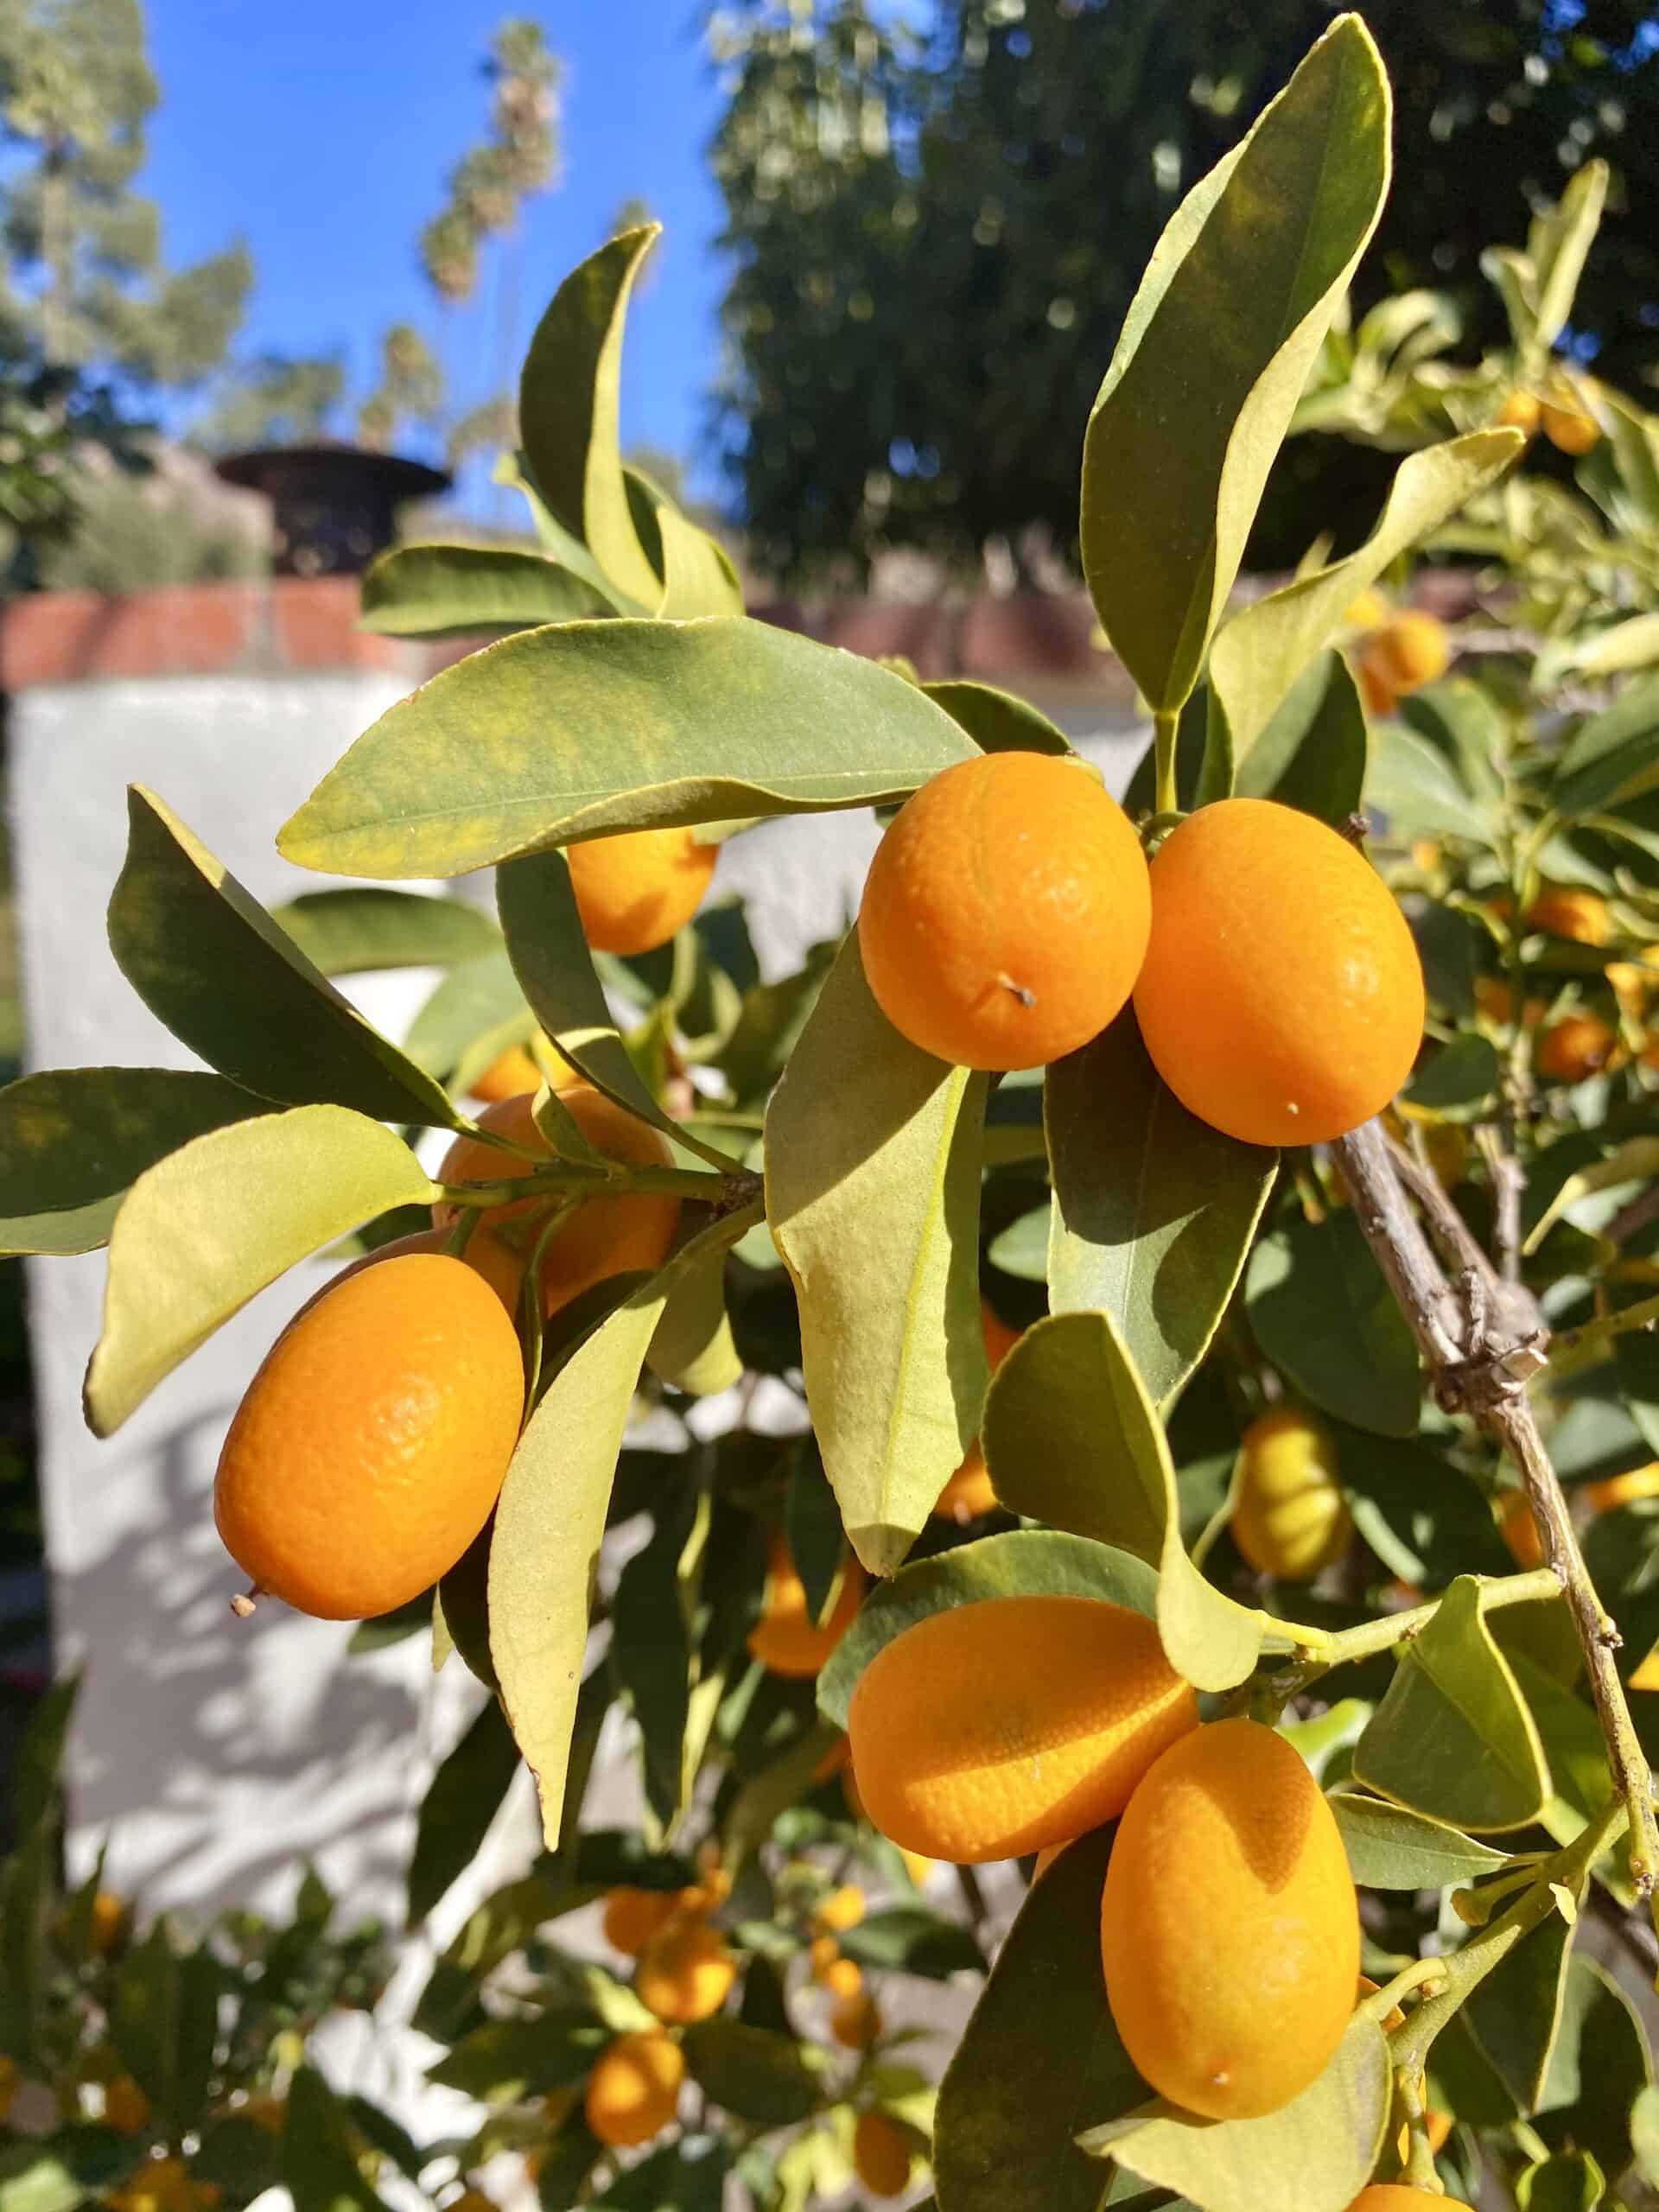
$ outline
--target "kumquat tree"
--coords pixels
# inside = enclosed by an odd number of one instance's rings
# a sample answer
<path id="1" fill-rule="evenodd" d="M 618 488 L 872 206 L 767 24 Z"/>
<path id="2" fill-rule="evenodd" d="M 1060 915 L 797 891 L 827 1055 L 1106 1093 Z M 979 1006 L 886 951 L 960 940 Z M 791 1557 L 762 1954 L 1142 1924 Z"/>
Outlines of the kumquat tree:
<path id="1" fill-rule="evenodd" d="M 535 1774 L 546 1848 L 441 1955 L 415 2012 L 440 2082 L 480 2101 L 476 2133 L 418 2145 L 312 2063 L 305 1991 L 249 2043 L 245 1948 L 93 1932 L 98 1895 L 57 1892 L 46 1753 L 0 1898 L 0 2103 L 57 2083 L 59 2121 L 0 2139 L 4 2212 L 181 2212 L 285 2179 L 299 2206 L 488 2206 L 505 2165 L 545 2206 L 810 2212 L 849 2193 L 961 2212 L 1407 2212 L 1433 2198 L 1531 2212 L 1659 2204 L 1659 2105 L 1649 2045 L 1659 1847 L 1649 1769 L 1659 1722 L 1659 420 L 1560 354 L 1606 181 L 1594 164 L 1489 267 L 1514 344 L 1470 367 L 1449 307 L 1420 293 L 1351 321 L 1346 299 L 1390 183 L 1389 86 L 1363 22 L 1336 20 L 1246 139 L 1181 201 L 1144 276 L 1083 436 L 1080 548 L 1102 628 L 1146 702 L 1153 740 L 1122 806 L 1042 714 L 981 683 L 931 683 L 747 618 L 725 555 L 618 451 L 622 324 L 652 228 L 616 237 L 558 289 L 524 363 L 516 471 L 542 550 L 410 544 L 369 572 L 364 619 L 393 635 L 503 631 L 383 715 L 279 831 L 295 864 L 365 881 L 263 912 L 155 793 L 137 788 L 109 933 L 125 976 L 205 1069 L 31 1074 L 0 1097 L 7 1249 L 109 1254 L 86 1414 L 108 1435 L 248 1299 L 320 1250 L 342 1262 L 250 1378 L 216 1479 L 228 1599 L 419 1633 L 492 1694 L 427 1796 L 409 1885 L 417 1924 L 469 1864 L 521 1760 Z M 854 926 L 787 977 L 762 982 L 720 848 L 769 817 L 861 807 L 887 818 Z M 1256 505 L 1283 440 L 1338 428 L 1402 456 L 1371 536 L 1254 599 L 1235 591 Z M 444 970 L 403 1049 L 375 1032 L 329 978 L 402 963 Z M 638 1834 L 583 1818 L 600 1731 L 620 1706 L 646 1807 Z M 310 1982 L 372 2005 L 374 1979 L 313 1902 Z M 1448 628 L 1409 596 L 1421 554 L 1461 560 L 1475 612 Z M 943 2073 L 889 2017 L 924 1982 L 960 2030 Z M 499 912 L 395 888 L 493 868 Z M 1017 1915 L 984 1910 L 990 1864 L 1019 1862 Z M 757 1417 L 760 1377 L 792 1395 L 794 1425 Z M 602 1899 L 602 1947 L 560 1924 Z"/>

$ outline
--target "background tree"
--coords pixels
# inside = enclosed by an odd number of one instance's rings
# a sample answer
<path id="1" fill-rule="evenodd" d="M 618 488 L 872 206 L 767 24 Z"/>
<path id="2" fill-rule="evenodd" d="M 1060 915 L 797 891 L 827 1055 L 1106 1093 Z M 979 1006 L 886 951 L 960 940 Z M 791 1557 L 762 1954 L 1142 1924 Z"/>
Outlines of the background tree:
<path id="1" fill-rule="evenodd" d="M 145 156 L 145 124 L 160 96 L 146 54 L 145 22 L 138 0 L 13 0 L 0 19 L 0 228 L 7 251 L 3 310 L 14 345 L 30 347 L 48 366 L 105 365 L 139 386 L 193 385 L 221 362 L 242 317 L 252 276 L 251 260 L 242 243 L 181 270 L 164 264 L 159 209 L 132 187 Z"/>
<path id="2" fill-rule="evenodd" d="M 791 575 L 907 542 L 966 563 L 993 537 L 1071 548 L 1077 501 L 1073 458 L 1052 426 L 1084 414 L 1151 246 L 1181 193 L 1243 134 L 1332 11 L 1322 0 L 933 0 L 901 16 L 860 0 L 741 0 L 720 10 L 713 41 L 730 93 L 714 149 L 734 267 L 722 310 L 729 353 L 717 400 L 727 459 L 759 559 Z M 1556 196 L 1570 171 L 1597 153 L 1614 166 L 1614 212 L 1574 338 L 1616 381 L 1643 383 L 1658 353 L 1659 246 L 1624 208 L 1649 204 L 1659 178 L 1659 32 L 1625 0 L 1376 0 L 1365 10 L 1395 84 L 1397 154 L 1414 182 L 1391 202 L 1367 269 L 1365 302 L 1388 287 L 1431 283 L 1467 294 L 1471 348 L 1502 335 L 1476 263 L 1484 245 L 1522 235 L 1529 206 Z M 1344 459 L 1338 519 L 1356 525 L 1375 504 L 1371 457 Z M 1296 500 L 1281 498 L 1265 510 L 1261 556 L 1281 557 L 1297 544 Z M 1303 465 L 1293 448 L 1284 474 L 1291 494 Z M 1320 519 L 1332 518 L 1328 467 Z"/>

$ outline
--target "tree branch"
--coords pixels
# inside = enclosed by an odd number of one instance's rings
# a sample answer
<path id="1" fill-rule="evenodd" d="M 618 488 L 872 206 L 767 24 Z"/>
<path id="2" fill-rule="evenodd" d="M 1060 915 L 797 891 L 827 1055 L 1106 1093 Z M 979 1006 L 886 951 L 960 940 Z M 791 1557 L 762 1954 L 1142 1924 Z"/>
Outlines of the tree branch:
<path id="1" fill-rule="evenodd" d="M 1548 1564 L 1564 1595 L 1583 1652 L 1613 1781 L 1628 1814 L 1631 1881 L 1655 1912 L 1659 1849 L 1649 1769 L 1637 1741 L 1613 1656 L 1620 1640 L 1585 1566 L 1560 1485 L 1541 1441 L 1525 1386 L 1546 1359 L 1548 1335 L 1538 1309 L 1521 1285 L 1498 1277 L 1437 1181 L 1392 1148 L 1378 1122 L 1369 1122 L 1332 1147 L 1368 1243 L 1405 1313 L 1430 1370 L 1437 1400 L 1446 1410 L 1469 1413 L 1500 1443 L 1520 1471 Z M 1423 1207 L 1449 1259 L 1460 1268 L 1463 1300 L 1457 1300 L 1406 1198 L 1407 1184 Z"/>

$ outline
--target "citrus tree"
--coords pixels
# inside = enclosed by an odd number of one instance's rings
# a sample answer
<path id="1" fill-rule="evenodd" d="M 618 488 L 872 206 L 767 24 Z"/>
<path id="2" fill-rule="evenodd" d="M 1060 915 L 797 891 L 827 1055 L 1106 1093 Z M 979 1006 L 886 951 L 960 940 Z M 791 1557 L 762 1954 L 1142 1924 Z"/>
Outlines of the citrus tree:
<path id="1" fill-rule="evenodd" d="M 560 288 L 525 363 L 517 469 L 541 550 L 407 546 L 365 580 L 365 619 L 392 634 L 505 631 L 383 716 L 279 834 L 292 861 L 365 881 L 265 914 L 156 795 L 137 789 L 110 936 L 125 974 L 207 1069 L 35 1074 L 0 1101 L 10 1249 L 110 1252 L 87 1418 L 106 1433 L 257 1290 L 321 1249 L 346 1263 L 273 1344 L 226 1439 L 216 1510 L 252 1605 L 422 1633 L 492 1694 L 427 1796 L 409 1885 L 418 1920 L 468 1866 L 521 1760 L 534 1772 L 546 1847 L 443 1951 L 414 2015 L 484 2120 L 404 2162 L 435 2202 L 478 2203 L 511 2156 L 547 2206 L 807 2208 L 849 2186 L 958 2211 L 1402 2211 L 1427 2197 L 1636 2209 L 1659 2182 L 1659 2107 L 1641 2012 L 1659 1859 L 1648 1758 L 1659 1495 L 1653 948 L 1659 701 L 1649 678 L 1539 664 L 1515 626 L 1456 639 L 1396 598 L 1412 550 L 1515 474 L 1542 355 L 1438 442 L 1412 438 L 1372 537 L 1232 612 L 1255 502 L 1341 309 L 1389 184 L 1389 88 L 1363 25 L 1343 16 L 1242 144 L 1182 202 L 1147 269 L 1085 429 L 1080 545 L 1102 625 L 1151 712 L 1154 741 L 1121 808 L 1042 715 L 983 684 L 926 683 L 746 620 L 729 563 L 617 449 L 622 321 L 650 230 L 615 238 Z M 893 808 L 851 930 L 788 976 L 762 980 L 718 848 L 770 816 Z M 942 2080 L 887 2025 L 906 1980 L 981 1987 Z M 364 1021 L 329 977 L 406 963 L 444 970 L 401 1050 Z M 583 1819 L 600 1732 L 620 1703 L 638 1747 L 643 1819 L 626 1834 Z M 286 2173 L 302 2204 L 378 2201 L 361 2133 L 319 2175 L 290 2095 Z M 387 886 L 495 868 L 498 917 Z M 1014 1860 L 1030 1884 L 1002 1934 L 975 1868 Z M 603 1898 L 602 1959 L 559 1923 Z M 39 2066 L 25 2015 L 0 2011 L 13 2065 Z M 190 2181 L 198 2137 L 184 2125 L 153 2144 Z M 40 1923 L 29 1885 L 7 1897 L 9 1944 Z M 1575 386 L 1591 446 L 1613 403 Z"/>

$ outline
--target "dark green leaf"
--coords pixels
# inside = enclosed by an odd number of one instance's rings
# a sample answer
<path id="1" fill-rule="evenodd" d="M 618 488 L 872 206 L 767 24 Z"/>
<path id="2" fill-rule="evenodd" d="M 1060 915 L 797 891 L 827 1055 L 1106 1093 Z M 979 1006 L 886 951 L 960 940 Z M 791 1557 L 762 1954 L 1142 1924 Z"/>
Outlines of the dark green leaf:
<path id="1" fill-rule="evenodd" d="M 282 1103 L 326 1103 L 349 1107 L 376 1119 L 454 1128 L 458 1117 L 442 1088 L 371 1026 L 308 960 L 289 936 L 152 793 L 136 785 L 129 790 L 129 850 L 108 909 L 110 941 L 117 963 L 153 1014 L 213 1067 L 263 1096 Z"/>
<path id="2" fill-rule="evenodd" d="M 520 633 L 469 658 L 423 685 L 362 736 L 280 834 L 279 849 L 302 866 L 378 879 L 444 876 L 613 831 L 861 806 L 900 798 L 940 769 L 978 753 L 957 725 L 915 687 L 880 666 L 762 623 L 739 619 L 683 624 L 626 620 L 564 625 Z"/>
<path id="3" fill-rule="evenodd" d="M 433 1076 L 447 1080 L 465 1070 L 468 1080 L 475 1079 L 499 1053 L 530 1039 L 537 1025 L 504 946 L 462 960 L 436 987 L 414 1019 L 407 1040 L 409 1054 Z"/>
<path id="4" fill-rule="evenodd" d="M 1350 1791 L 1337 1791 L 1330 1798 L 1356 1882 L 1363 1888 L 1414 1891 L 1468 1883 L 1505 1865 L 1504 1855 L 1447 1826 L 1388 1802 Z"/>
<path id="5" fill-rule="evenodd" d="M 30 1253 L 67 1254 L 92 1250 L 106 1243 L 123 1198 L 137 1178 L 178 1147 L 208 1131 L 266 1110 L 266 1102 L 213 1074 L 167 1070 L 86 1068 L 30 1074 L 0 1091 L 0 1255 Z"/>
<path id="6" fill-rule="evenodd" d="M 1478 1120 L 1489 1113 L 1497 1097 L 1502 1075 L 1497 1052 L 1490 1038 L 1465 1031 L 1432 1052 L 1411 1080 L 1405 1096 L 1410 1106 L 1419 1112 L 1456 1122 Z"/>
<path id="7" fill-rule="evenodd" d="M 1561 2018 L 1572 1929 L 1560 1910 L 1552 1910 L 1540 1925 L 1524 1936 L 1467 1999 L 1462 2013 L 1475 2041 L 1525 2115 L 1532 2113 L 1542 2095 Z"/>
<path id="8" fill-rule="evenodd" d="M 383 2202 L 359 2171 L 352 2130 L 341 2105 L 320 2074 L 309 2066 L 301 2066 L 294 2075 L 289 2093 L 287 2120 L 283 2139 L 283 2177 L 296 2212 L 346 2212 L 346 2207 L 359 2207 L 359 2212 L 386 2212 Z"/>
<path id="9" fill-rule="evenodd" d="M 1026 2205 L 1048 2212 L 1096 2212 L 1104 2184 L 1100 2167 L 1075 2146 L 1074 2136 L 1144 2101 L 1148 2093 L 1122 2047 L 1108 2006 L 1098 1940 L 1100 1899 L 1114 1832 L 1104 1829 L 1071 1844 L 1032 1888 L 1001 1950 L 941 2085 L 936 2121 L 935 2165 L 941 2201 L 954 2212 L 1006 2212 Z"/>
<path id="10" fill-rule="evenodd" d="M 408 1882 L 408 1914 L 411 1923 L 423 1920 L 474 1859 L 519 1766 L 518 1751 L 497 1702 L 491 1699 L 435 1772 L 422 1802 Z"/>
<path id="11" fill-rule="evenodd" d="M 1049 1068 L 1046 1084 L 1046 1123 L 1055 1194 L 1046 1274 L 1052 1309 L 1109 1311 L 1154 1401 L 1166 1408 L 1204 1357 L 1233 1290 L 1276 1172 L 1277 1153 L 1237 1142 L 1190 1116 L 1159 1079 L 1128 1012 L 1088 1046 Z"/>
<path id="12" fill-rule="evenodd" d="M 1604 2202 L 1605 2177 L 1596 2160 L 1585 2152 L 1556 2156 L 1531 2166 L 1520 2175 L 1516 2184 L 1516 2201 L 1520 2212 L 1592 2212 Z"/>
<path id="13" fill-rule="evenodd" d="M 490 2020 L 463 2037 L 429 2072 L 429 2080 L 490 2104 L 512 2103 L 543 2094 L 585 2077 L 613 2032 L 586 2007 L 548 2005 L 537 2013 Z"/>
<path id="14" fill-rule="evenodd" d="M 707 1496 L 683 1493 L 671 1507 L 660 1507 L 648 1541 L 629 1559 L 620 1577 L 612 1606 L 612 1666 L 639 1727 L 647 1802 L 660 1824 L 669 1827 L 681 1810 L 687 1781 L 685 1751 L 693 1665 L 688 1613 L 695 1599 L 695 1573 L 708 1532 Z"/>
<path id="15" fill-rule="evenodd" d="M 1607 2175 L 1621 2176 L 1633 2157 L 1632 2113 L 1640 2096 L 1653 2086 L 1653 2061 L 1639 2014 L 1628 1994 L 1603 1966 L 1589 1957 L 1573 1956 L 1569 1962 L 1560 2021 L 1535 2118 L 1538 2132 L 1554 2149 L 1573 2147 L 1592 2154 Z"/>
<path id="16" fill-rule="evenodd" d="M 216 1961 L 205 1950 L 178 1955 L 165 1922 L 156 1923 L 143 1941 L 128 1950 L 118 1968 L 111 2005 L 110 2033 L 126 2069 L 175 2132 L 196 2126 L 206 2102 L 217 2034 L 217 2010 L 225 1980 Z"/>
<path id="17" fill-rule="evenodd" d="M 1627 682 L 1611 707 L 1583 723 L 1560 756 L 1550 791 L 1552 804 L 1568 816 L 1605 810 L 1650 787 L 1659 769 L 1659 675 Z"/>
<path id="18" fill-rule="evenodd" d="M 689 2073 L 714 2104 L 740 2119 L 767 2127 L 785 2126 L 804 2120 L 815 2110 L 823 2094 L 822 2053 L 790 2037 L 730 2018 L 715 2018 L 696 2024 L 686 2031 L 683 2044 Z"/>
<path id="19" fill-rule="evenodd" d="M 1418 1354 L 1409 1328 L 1373 1257 L 1352 1212 L 1344 1209 L 1315 1224 L 1299 1215 L 1255 1246 L 1246 1275 L 1245 1294 L 1249 1317 L 1262 1351 L 1321 1410 L 1384 1435 L 1410 1436 L 1418 1426 Z"/>
<path id="20" fill-rule="evenodd" d="M 1336 1432 L 1338 1473 L 1357 1525 L 1365 1541 L 1395 1575 L 1414 1587 L 1433 1595 L 1463 1573 L 1501 1574 L 1513 1571 L 1513 1562 L 1502 1543 L 1484 1497 L 1469 1478 L 1424 1443 L 1376 1435 L 1343 1425 Z"/>
<path id="21" fill-rule="evenodd" d="M 7 1793 L 12 1834 L 18 1845 L 52 1827 L 60 1801 L 60 1775 L 67 1733 L 79 1694 L 80 1676 L 78 1672 L 55 1681 L 35 1705 L 14 1752 Z"/>
<path id="22" fill-rule="evenodd" d="M 679 2140 L 655 2152 L 613 2183 L 595 2202 L 595 2212 L 721 2212 L 726 2201 L 725 2183 L 731 2166 L 732 2152 L 721 2137 L 683 2135 Z"/>
<path id="23" fill-rule="evenodd" d="M 1368 727 L 1354 680 L 1340 654 L 1328 650 L 1319 653 L 1298 677 L 1239 763 L 1235 787 L 1240 795 L 1268 798 L 1309 813 L 1337 827 L 1361 806 L 1368 755 Z"/>
<path id="24" fill-rule="evenodd" d="M 840 1513 L 812 1439 L 804 1440 L 791 1470 L 785 1506 L 785 1530 L 791 1554 L 804 1586 L 808 1611 L 813 1620 L 822 1619 L 842 1565 L 844 1544 Z"/>
<path id="25" fill-rule="evenodd" d="M 925 1979 L 943 1980 L 959 1971 L 984 1972 L 985 1961 L 978 1942 L 969 1929 L 920 1904 L 893 1906 L 873 1913 L 839 1938 L 844 1954 L 872 1969 L 902 1971 Z"/>
<path id="26" fill-rule="evenodd" d="M 921 689 L 963 728 L 983 752 L 1029 751 L 1052 754 L 1069 754 L 1073 749 L 1065 734 L 1027 701 L 984 683 L 963 680 L 949 680 L 925 683 Z"/>

